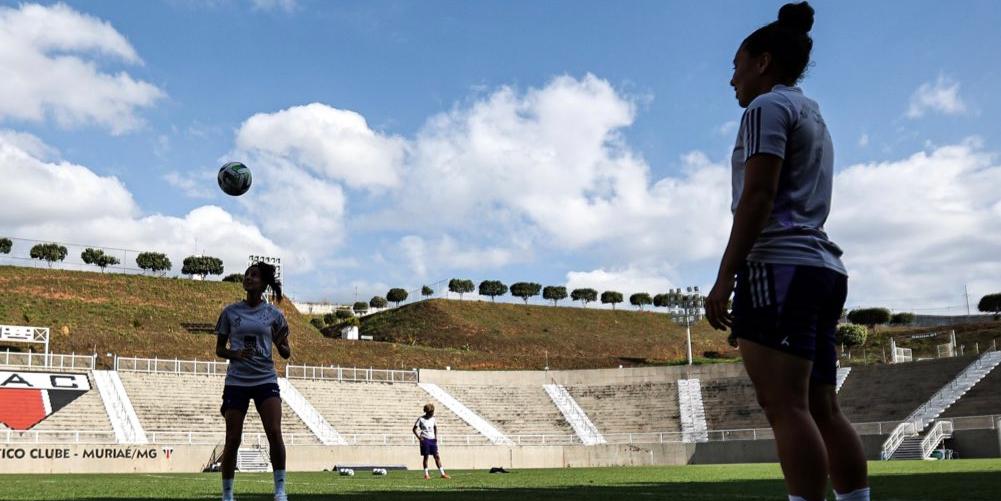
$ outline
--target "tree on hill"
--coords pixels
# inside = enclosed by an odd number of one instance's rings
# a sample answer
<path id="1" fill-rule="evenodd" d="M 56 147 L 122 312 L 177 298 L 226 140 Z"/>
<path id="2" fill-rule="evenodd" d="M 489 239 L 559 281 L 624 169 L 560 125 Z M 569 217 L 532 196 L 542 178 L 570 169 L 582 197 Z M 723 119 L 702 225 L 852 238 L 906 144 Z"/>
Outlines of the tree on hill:
<path id="1" fill-rule="evenodd" d="M 562 286 L 547 286 L 543 289 L 542 294 L 544 299 L 553 301 L 554 306 L 556 306 L 559 300 L 567 299 L 568 295 L 567 292 L 566 287 Z"/>
<path id="2" fill-rule="evenodd" d="M 4 237 L 0 239 L 0 254 L 8 254 L 11 252 L 13 243 L 11 239 Z"/>
<path id="3" fill-rule="evenodd" d="M 571 291 L 571 296 L 572 301 L 581 301 L 584 307 L 590 302 L 596 301 L 598 297 L 598 294 L 596 290 L 591 288 L 580 288 Z"/>
<path id="4" fill-rule="evenodd" d="M 890 320 L 890 325 L 909 325 L 913 323 L 915 319 L 914 313 L 904 312 L 893 314 Z"/>
<path id="5" fill-rule="evenodd" d="M 67 255 L 68 251 L 66 247 L 55 243 L 46 243 L 42 244 L 37 244 L 30 249 L 30 258 L 35 259 L 44 260 L 51 269 L 52 262 L 63 261 Z"/>
<path id="6" fill-rule="evenodd" d="M 386 307 L 388 303 L 386 299 L 379 296 L 373 296 L 369 302 L 369 306 L 374 309 L 381 309 Z"/>
<path id="7" fill-rule="evenodd" d="M 505 295 L 508 291 L 508 286 L 497 280 L 484 280 L 479 285 L 479 295 L 491 297 L 492 302 L 495 302 L 495 297 Z"/>
<path id="8" fill-rule="evenodd" d="M 978 303 L 978 310 L 985 313 L 993 313 L 995 321 L 1001 317 L 1001 292 L 983 296 Z"/>
<path id="9" fill-rule="evenodd" d="M 362 301 L 358 301 L 353 304 L 353 309 L 356 314 L 362 314 L 368 311 L 369 305 Z"/>
<path id="10" fill-rule="evenodd" d="M 183 260 L 181 273 L 187 275 L 199 275 L 204 279 L 208 275 L 221 275 L 224 271 L 223 263 L 221 259 L 209 256 L 188 256 Z"/>
<path id="11" fill-rule="evenodd" d="M 422 298 L 423 297 L 429 297 L 434 295 L 434 290 L 429 287 L 430 286 L 424 285 L 423 284 L 421 291 Z"/>
<path id="12" fill-rule="evenodd" d="M 313 325 L 316 329 L 321 330 L 325 327 L 325 324 L 323 320 L 319 318 L 313 318 L 309 321 L 311 325 Z"/>
<path id="13" fill-rule="evenodd" d="M 652 303 L 654 307 L 670 307 L 669 294 L 656 294 L 652 299 Z"/>
<path id="14" fill-rule="evenodd" d="M 475 290 L 475 286 L 472 280 L 464 279 L 458 279 L 454 278 L 449 281 L 448 286 L 449 291 L 460 295 L 460 301 L 465 293 L 471 293 Z"/>
<path id="15" fill-rule="evenodd" d="M 337 320 L 337 318 L 334 313 L 327 313 L 322 316 L 322 320 L 325 326 L 326 325 L 330 325 L 334 324 Z"/>
<path id="16" fill-rule="evenodd" d="M 853 324 L 868 326 L 871 329 L 875 329 L 875 325 L 880 325 L 888 323 L 891 319 L 891 311 L 885 308 L 865 308 L 851 310 L 848 314 L 848 321 Z"/>
<path id="17" fill-rule="evenodd" d="M 640 311 L 642 311 L 644 305 L 652 304 L 652 298 L 648 293 L 642 292 L 640 293 L 635 293 L 630 296 L 629 300 L 632 305 L 637 306 Z"/>
<path id="18" fill-rule="evenodd" d="M 386 299 L 389 301 L 394 303 L 398 307 L 400 303 L 406 300 L 408 296 L 408 292 L 401 288 L 391 288 L 387 293 Z"/>
<path id="19" fill-rule="evenodd" d="M 136 259 L 136 263 L 142 270 L 154 273 L 169 271 L 172 267 L 172 263 L 166 255 L 162 253 L 150 252 L 141 252 Z"/>
<path id="20" fill-rule="evenodd" d="M 349 309 L 337 309 L 334 314 L 334 318 L 337 320 L 345 320 L 351 318 L 355 316 L 353 312 Z"/>
<path id="21" fill-rule="evenodd" d="M 81 254 L 81 258 L 85 263 L 98 266 L 103 272 L 106 267 L 120 264 L 120 261 L 116 257 L 105 254 L 103 250 L 90 248 L 86 248 Z"/>
<path id="22" fill-rule="evenodd" d="M 225 282 L 242 283 L 245 274 L 239 273 L 233 273 L 226 276 L 221 280 Z"/>
<path id="23" fill-rule="evenodd" d="M 522 298 L 526 305 L 530 298 L 539 295 L 541 290 L 541 285 L 533 282 L 518 282 L 511 285 L 510 290 L 512 296 Z"/>
<path id="24" fill-rule="evenodd" d="M 623 302 L 623 295 L 621 292 L 613 291 L 603 291 L 600 298 L 602 304 L 611 304 L 614 312 L 615 309 L 615 305 L 619 303 Z"/>
<path id="25" fill-rule="evenodd" d="M 860 346 L 865 344 L 868 334 L 868 330 L 865 326 L 858 324 L 842 324 L 838 326 L 836 333 L 836 341 L 849 350 L 849 359 L 851 355 L 851 348 L 855 346 Z"/>

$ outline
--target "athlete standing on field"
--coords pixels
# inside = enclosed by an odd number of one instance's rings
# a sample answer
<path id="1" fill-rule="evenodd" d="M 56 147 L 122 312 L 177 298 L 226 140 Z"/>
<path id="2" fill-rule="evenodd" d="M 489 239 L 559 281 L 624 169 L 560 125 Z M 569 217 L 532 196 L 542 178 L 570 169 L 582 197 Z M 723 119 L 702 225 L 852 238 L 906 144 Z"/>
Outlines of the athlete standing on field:
<path id="1" fill-rule="evenodd" d="M 816 102 L 806 97 L 797 86 L 809 61 L 814 10 L 805 2 L 782 6 L 777 20 L 753 32 L 741 44 L 734 58 L 732 84 L 741 107 L 746 108 L 732 155 L 733 225 L 716 282 L 706 301 L 707 318 L 716 329 L 732 329 L 759 401 L 773 429 L 790 501 L 818 501 L 824 499 L 829 476 L 839 500 L 869 500 L 867 466 L 859 437 L 838 407 L 835 390 L 836 372 L 835 330 L 847 295 L 847 273 L 840 259 L 842 250 L 829 240 L 823 228 L 831 208 L 834 151 L 831 139 Z M 735 292 L 732 314 L 726 311 L 731 292 Z"/>
<path id="2" fill-rule="evenodd" d="M 264 291 L 270 286 L 278 302 L 282 300 L 281 285 L 276 278 L 276 267 L 266 263 L 256 263 L 247 268 L 243 281 L 247 299 L 227 306 L 221 313 L 216 326 L 217 340 L 216 354 L 230 360 L 226 378 L 221 411 L 226 423 L 226 437 L 222 459 L 223 501 L 232 501 L 236 461 L 249 401 L 253 399 L 270 445 L 271 460 L 274 472 L 275 501 L 287 501 L 285 490 L 286 455 L 281 430 L 282 402 L 272 355 L 272 344 L 285 360 L 291 356 L 288 325 L 281 310 L 263 300 Z"/>
<path id="3" fill-rule="evenodd" d="M 420 453 L 423 458 L 424 477 L 426 481 L 430 479 L 428 464 L 428 455 L 433 456 L 439 471 L 441 478 L 448 479 L 450 478 L 445 471 L 442 466 L 439 454 L 437 442 L 438 433 L 436 424 L 436 420 L 434 416 L 435 408 L 433 404 L 429 403 L 423 407 L 424 415 L 418 418 L 413 427 L 412 431 L 419 441 L 420 445 Z"/>

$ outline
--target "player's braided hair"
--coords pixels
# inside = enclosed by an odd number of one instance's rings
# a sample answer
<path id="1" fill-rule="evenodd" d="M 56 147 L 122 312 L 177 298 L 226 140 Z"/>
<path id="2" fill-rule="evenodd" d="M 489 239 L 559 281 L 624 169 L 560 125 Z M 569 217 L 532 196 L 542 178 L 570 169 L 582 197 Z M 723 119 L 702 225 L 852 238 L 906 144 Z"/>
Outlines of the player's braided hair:
<path id="1" fill-rule="evenodd" d="M 268 263 L 258 262 L 250 266 L 253 267 L 257 267 L 260 274 L 262 283 L 266 286 L 270 286 L 274 294 L 276 302 L 281 302 L 283 297 L 282 292 L 282 286 L 280 281 L 276 277 L 276 267 Z"/>
<path id="2" fill-rule="evenodd" d="M 756 30 L 743 41 L 741 47 L 754 57 L 766 52 L 771 54 L 773 67 L 778 80 L 784 83 L 795 83 L 801 79 L 809 62 L 813 43 L 809 34 L 814 22 L 814 9 L 805 0 L 804 2 L 784 4 L 779 11 L 777 20 Z"/>

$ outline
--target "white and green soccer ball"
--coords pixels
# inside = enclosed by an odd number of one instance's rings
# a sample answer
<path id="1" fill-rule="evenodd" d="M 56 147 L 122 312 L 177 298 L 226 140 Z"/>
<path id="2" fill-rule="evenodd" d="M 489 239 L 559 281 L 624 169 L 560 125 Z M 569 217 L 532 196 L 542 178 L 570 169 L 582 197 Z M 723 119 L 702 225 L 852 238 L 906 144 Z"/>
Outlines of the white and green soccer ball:
<path id="1" fill-rule="evenodd" d="M 250 170 L 247 166 L 240 162 L 230 162 L 223 165 L 218 172 L 217 180 L 220 187 L 226 194 L 233 196 L 239 196 L 244 194 L 250 189 L 252 182 L 252 175 Z"/>

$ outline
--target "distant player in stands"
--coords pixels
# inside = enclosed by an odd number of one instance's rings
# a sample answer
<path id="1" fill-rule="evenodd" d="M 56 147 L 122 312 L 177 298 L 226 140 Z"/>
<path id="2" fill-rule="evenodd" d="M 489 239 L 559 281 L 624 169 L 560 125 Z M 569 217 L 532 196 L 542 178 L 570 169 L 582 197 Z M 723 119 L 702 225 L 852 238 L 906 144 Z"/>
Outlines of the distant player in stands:
<path id="1" fill-rule="evenodd" d="M 419 441 L 420 445 L 420 453 L 423 458 L 424 477 L 426 480 L 430 479 L 428 464 L 428 456 L 433 456 L 441 478 L 448 479 L 450 478 L 442 466 L 437 443 L 438 432 L 434 415 L 435 409 L 434 404 L 428 403 L 423 407 L 424 415 L 418 418 L 413 427 L 412 431 Z"/>
<path id="2" fill-rule="evenodd" d="M 843 251 L 829 239 L 823 228 L 831 207 L 834 153 L 831 138 L 816 102 L 806 97 L 797 85 L 809 62 L 814 11 L 806 2 L 782 6 L 777 20 L 753 32 L 741 44 L 735 56 L 731 85 L 744 112 L 732 157 L 733 225 L 715 285 L 706 300 L 707 318 L 716 329 L 732 329 L 759 401 L 773 429 L 790 500 L 824 500 L 829 476 L 839 500 L 869 500 L 867 465 L 859 437 L 838 407 L 835 390 L 836 374 L 835 330 L 847 295 L 847 272 L 840 259 Z M 732 314 L 727 311 L 727 302 L 735 291 Z"/>
<path id="3" fill-rule="evenodd" d="M 276 268 L 268 263 L 256 263 L 247 268 L 243 281 L 247 299 L 227 306 L 221 313 L 216 326 L 217 340 L 216 355 L 230 360 L 226 378 L 221 411 L 226 423 L 226 437 L 222 459 L 223 501 L 232 501 L 236 461 L 249 401 L 253 399 L 270 445 L 271 461 L 274 473 L 275 501 L 286 501 L 285 483 L 286 455 L 281 429 L 282 402 L 272 355 L 272 344 L 285 360 L 291 356 L 288 324 L 280 309 L 264 301 L 263 293 L 270 286 L 278 302 L 282 300 L 281 285 L 275 276 Z"/>

